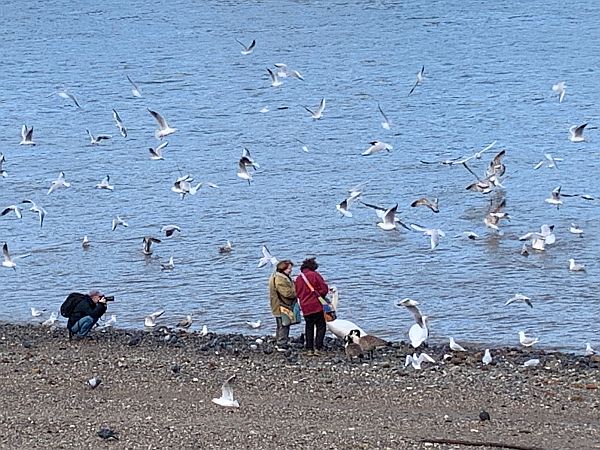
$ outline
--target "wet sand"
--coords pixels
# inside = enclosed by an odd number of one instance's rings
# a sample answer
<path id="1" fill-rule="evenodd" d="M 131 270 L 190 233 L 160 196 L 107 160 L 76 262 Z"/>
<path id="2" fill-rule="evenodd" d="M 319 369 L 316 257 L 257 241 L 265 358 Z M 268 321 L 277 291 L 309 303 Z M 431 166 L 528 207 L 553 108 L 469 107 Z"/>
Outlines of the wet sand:
<path id="1" fill-rule="evenodd" d="M 492 349 L 494 361 L 489 367 L 481 364 L 482 349 L 472 349 L 443 361 L 448 346 L 431 347 L 426 350 L 438 363 L 424 365 L 422 371 L 404 367 L 405 355 L 413 351 L 401 342 L 377 351 L 373 363 L 347 362 L 340 343 L 328 339 L 329 350 L 317 358 L 305 355 L 298 342 L 285 352 L 277 351 L 267 336 L 263 345 L 254 343 L 258 336 L 214 335 L 157 330 L 151 333 L 124 330 L 94 331 L 91 339 L 69 342 L 65 328 L 0 324 L 0 447 L 10 449 L 93 448 L 322 449 L 353 449 L 500 448 L 490 443 L 504 444 L 508 448 L 569 449 L 600 449 L 600 358 L 522 349 Z M 211 398 L 220 396 L 222 382 L 234 373 L 233 389 L 241 408 L 225 408 L 212 403 Z M 119 439 L 104 440 L 96 434 L 103 426 L 115 431 Z M 522 367 L 523 361 L 536 357 L 542 361 L 537 368 Z M 103 381 L 95 390 L 85 383 L 95 375 Z M 485 409 L 492 420 L 482 422 L 478 416 Z M 460 441 L 464 444 L 431 443 L 436 440 Z"/>

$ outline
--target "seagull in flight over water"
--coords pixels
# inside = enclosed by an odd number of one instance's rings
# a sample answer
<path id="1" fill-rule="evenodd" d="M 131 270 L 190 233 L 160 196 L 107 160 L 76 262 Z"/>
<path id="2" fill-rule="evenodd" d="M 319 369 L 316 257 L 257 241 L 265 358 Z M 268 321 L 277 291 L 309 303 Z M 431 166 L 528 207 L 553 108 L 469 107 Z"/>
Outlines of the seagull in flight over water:
<path id="1" fill-rule="evenodd" d="M 417 73 L 416 77 L 416 81 L 409 93 L 408 95 L 410 96 L 418 85 L 421 85 L 424 79 L 424 66 L 422 66 L 421 70 Z"/>
<path id="2" fill-rule="evenodd" d="M 136 84 L 129 76 L 130 75 L 125 75 L 132 86 L 131 92 L 134 97 L 141 98 L 142 96 L 141 91 Z"/>
<path id="3" fill-rule="evenodd" d="M 170 127 L 165 119 L 159 113 L 152 110 L 148 108 L 148 112 L 153 116 L 157 123 L 159 127 L 155 132 L 155 137 L 162 140 L 165 137 L 176 132 L 178 129 Z"/>
<path id="4" fill-rule="evenodd" d="M 322 118 L 322 115 L 324 110 L 326 106 L 326 100 L 327 99 L 323 98 L 320 103 L 317 109 L 313 110 L 304 105 L 304 108 L 310 113 L 311 113 L 313 119 L 317 120 Z"/>
<path id="5" fill-rule="evenodd" d="M 34 146 L 36 145 L 34 141 L 33 140 L 33 127 L 29 128 L 28 129 L 27 125 L 23 125 L 21 131 L 21 135 L 22 139 L 19 145 L 30 145 Z"/>
<path id="6" fill-rule="evenodd" d="M 247 55 L 252 53 L 256 45 L 256 40 L 254 40 L 247 46 L 237 39 L 235 39 L 243 48 L 243 50 L 241 50 L 241 54 L 243 55 Z"/>
<path id="7" fill-rule="evenodd" d="M 39 217 L 40 229 L 43 225 L 43 222 L 46 215 L 46 212 L 44 208 L 38 205 L 34 202 L 32 200 L 26 199 L 21 202 L 24 203 L 28 203 L 32 205 L 29 210 L 33 212 L 38 213 Z"/>

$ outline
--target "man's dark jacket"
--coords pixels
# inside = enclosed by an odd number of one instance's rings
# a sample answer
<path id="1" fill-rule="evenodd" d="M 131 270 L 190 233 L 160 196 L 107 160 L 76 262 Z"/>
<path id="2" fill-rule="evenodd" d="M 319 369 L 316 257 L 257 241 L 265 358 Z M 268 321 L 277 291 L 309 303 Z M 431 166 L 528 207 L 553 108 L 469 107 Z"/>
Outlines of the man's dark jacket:
<path id="1" fill-rule="evenodd" d="M 70 330 L 77 321 L 86 316 L 91 316 L 94 320 L 94 325 L 101 316 L 105 313 L 107 309 L 107 305 L 103 303 L 94 303 L 92 299 L 89 295 L 84 295 L 82 299 L 78 302 L 68 320 L 67 327 Z"/>

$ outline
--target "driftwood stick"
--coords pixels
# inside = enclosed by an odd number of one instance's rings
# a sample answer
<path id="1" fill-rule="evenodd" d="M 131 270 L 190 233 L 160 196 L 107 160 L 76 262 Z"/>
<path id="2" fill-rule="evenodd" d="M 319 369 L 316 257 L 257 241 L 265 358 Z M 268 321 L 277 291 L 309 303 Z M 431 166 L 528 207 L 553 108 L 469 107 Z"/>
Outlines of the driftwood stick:
<path id="1" fill-rule="evenodd" d="M 456 445 L 472 446 L 487 447 L 493 447 L 517 450 L 545 450 L 540 447 L 535 447 L 502 443 L 481 441 L 471 441 L 459 439 L 445 439 L 427 438 L 425 439 L 421 439 L 420 442 L 434 443 Z"/>

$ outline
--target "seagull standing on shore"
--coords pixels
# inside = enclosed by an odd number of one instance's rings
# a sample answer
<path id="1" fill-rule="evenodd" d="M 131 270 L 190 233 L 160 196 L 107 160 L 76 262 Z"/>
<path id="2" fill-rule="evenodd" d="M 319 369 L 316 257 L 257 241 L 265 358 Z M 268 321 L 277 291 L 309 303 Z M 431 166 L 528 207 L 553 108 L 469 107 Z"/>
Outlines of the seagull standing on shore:
<path id="1" fill-rule="evenodd" d="M 449 341 L 449 346 L 452 351 L 465 352 L 467 351 L 462 347 L 462 346 L 455 342 L 454 338 L 450 336 Z"/>
<path id="2" fill-rule="evenodd" d="M 38 317 L 42 315 L 44 311 L 47 311 L 44 309 L 38 310 L 37 308 L 33 307 L 31 307 L 31 316 L 34 317 Z"/>
<path id="3" fill-rule="evenodd" d="M 144 321 L 144 325 L 151 328 L 156 326 L 156 321 L 159 317 L 163 315 L 165 311 L 163 310 L 159 310 L 145 317 Z"/>
<path id="4" fill-rule="evenodd" d="M 539 338 L 535 338 L 527 337 L 523 331 L 519 331 L 519 336 L 520 344 L 525 347 L 530 347 L 539 342 Z"/>
<path id="5" fill-rule="evenodd" d="M 421 364 L 424 362 L 435 363 L 435 360 L 425 353 L 421 353 L 417 358 L 416 353 L 413 353 L 413 355 L 406 355 L 405 366 L 406 368 L 410 364 L 413 368 L 417 370 L 421 369 Z"/>
<path id="6" fill-rule="evenodd" d="M 155 132 L 155 137 L 161 140 L 165 137 L 176 132 L 178 129 L 170 127 L 165 119 L 159 113 L 152 110 L 148 108 L 148 112 L 153 116 L 157 123 L 159 127 Z"/>
<path id="7" fill-rule="evenodd" d="M 591 356 L 597 353 L 593 348 L 592 348 L 590 343 L 586 343 L 586 347 L 585 354 L 587 356 Z"/>
<path id="8" fill-rule="evenodd" d="M 33 127 L 29 128 L 28 129 L 27 125 L 23 125 L 21 131 L 21 135 L 22 139 L 19 145 L 30 145 L 34 146 L 36 145 L 32 138 L 33 132 Z"/>
<path id="9" fill-rule="evenodd" d="M 191 315 L 187 315 L 185 318 L 180 321 L 177 325 L 178 328 L 189 329 L 193 322 L 192 316 Z"/>
<path id="10" fill-rule="evenodd" d="M 52 312 L 50 316 L 46 321 L 42 322 L 42 325 L 45 326 L 53 326 L 58 320 L 58 315 L 56 312 Z"/>
<path id="11" fill-rule="evenodd" d="M 405 307 L 413 316 L 416 323 L 412 325 L 408 332 L 412 347 L 417 348 L 423 343 L 427 342 L 429 330 L 428 331 L 427 321 L 428 317 L 422 314 L 418 307 L 419 303 L 416 301 L 409 298 L 404 298 L 397 303 L 397 307 Z"/>
<path id="12" fill-rule="evenodd" d="M 236 400 L 234 398 L 233 390 L 230 383 L 237 377 L 233 375 L 224 382 L 222 386 L 222 394 L 220 398 L 213 398 L 212 400 L 215 404 L 226 407 L 234 407 L 239 408 L 239 402 Z"/>
<path id="13" fill-rule="evenodd" d="M 485 365 L 489 365 L 492 361 L 492 357 L 489 349 L 485 349 L 484 355 L 482 359 L 483 364 Z"/>

